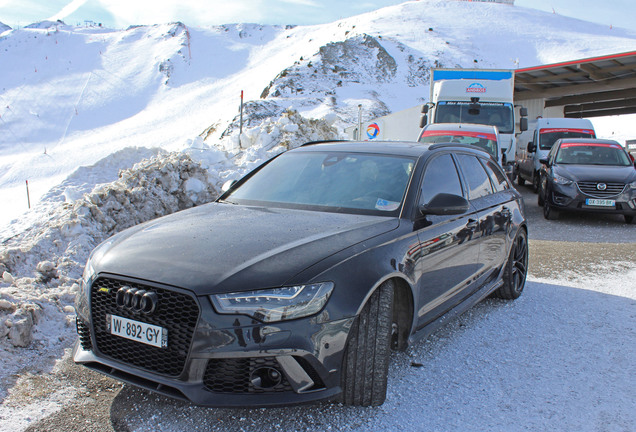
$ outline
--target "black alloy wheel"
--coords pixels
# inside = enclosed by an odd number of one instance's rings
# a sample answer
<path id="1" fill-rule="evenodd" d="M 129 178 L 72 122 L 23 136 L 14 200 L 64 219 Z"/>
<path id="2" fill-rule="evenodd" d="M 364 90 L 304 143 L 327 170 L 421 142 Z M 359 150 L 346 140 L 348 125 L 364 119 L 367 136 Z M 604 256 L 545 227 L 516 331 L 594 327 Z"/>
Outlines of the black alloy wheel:
<path id="1" fill-rule="evenodd" d="M 494 292 L 494 296 L 499 298 L 511 300 L 517 299 L 521 294 L 524 288 L 527 275 L 528 259 L 528 243 L 527 234 L 525 228 L 521 228 L 514 241 L 507 261 L 505 265 L 503 277 L 503 285 Z"/>

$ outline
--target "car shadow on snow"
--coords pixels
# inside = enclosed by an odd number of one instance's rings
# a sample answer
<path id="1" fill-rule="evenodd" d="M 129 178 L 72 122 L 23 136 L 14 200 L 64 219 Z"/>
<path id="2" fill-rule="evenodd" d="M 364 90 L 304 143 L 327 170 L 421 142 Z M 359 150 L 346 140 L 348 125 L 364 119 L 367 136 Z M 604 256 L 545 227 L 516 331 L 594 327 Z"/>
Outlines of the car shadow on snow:
<path id="1" fill-rule="evenodd" d="M 387 400 L 382 406 L 373 408 L 348 407 L 328 402 L 289 407 L 248 409 L 215 409 L 198 407 L 126 385 L 111 404 L 111 422 L 115 430 L 148 431 L 208 430 L 213 431 L 283 431 L 454 430 L 570 430 L 629 429 L 636 421 L 636 414 L 631 403 L 636 382 L 636 330 L 634 326 L 636 299 L 578 288 L 529 281 L 523 296 L 514 302 L 487 299 L 424 340 L 417 342 L 406 352 L 391 354 Z"/>

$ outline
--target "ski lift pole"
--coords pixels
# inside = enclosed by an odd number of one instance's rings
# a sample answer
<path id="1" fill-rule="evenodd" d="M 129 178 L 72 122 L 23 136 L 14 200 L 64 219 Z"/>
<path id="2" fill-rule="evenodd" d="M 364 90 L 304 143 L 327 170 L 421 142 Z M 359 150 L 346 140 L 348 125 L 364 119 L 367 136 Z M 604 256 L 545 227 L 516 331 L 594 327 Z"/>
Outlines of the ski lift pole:
<path id="1" fill-rule="evenodd" d="M 26 191 L 27 195 L 28 207 L 30 210 L 30 202 L 29 189 L 28 180 L 26 180 Z"/>
<path id="2" fill-rule="evenodd" d="M 357 133 L 355 139 L 360 140 L 361 142 L 362 138 L 362 130 L 361 132 L 362 124 L 362 104 L 359 104 L 358 107 L 358 124 Z"/>
<path id="3" fill-rule="evenodd" d="M 240 110 L 240 121 L 239 140 L 239 147 L 242 148 L 241 142 L 243 123 L 243 90 L 241 90 Z"/>

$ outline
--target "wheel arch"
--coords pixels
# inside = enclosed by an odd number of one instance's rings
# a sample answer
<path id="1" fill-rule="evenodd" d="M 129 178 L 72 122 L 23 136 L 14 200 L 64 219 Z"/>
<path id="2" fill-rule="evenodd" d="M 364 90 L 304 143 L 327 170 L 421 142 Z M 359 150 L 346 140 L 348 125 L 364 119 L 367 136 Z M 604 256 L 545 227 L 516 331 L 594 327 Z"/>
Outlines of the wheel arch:
<path id="1" fill-rule="evenodd" d="M 359 315 L 373 293 L 383 284 L 390 281 L 392 283 L 394 292 L 393 311 L 393 323 L 397 325 L 397 330 L 392 341 L 392 349 L 403 350 L 407 348 L 411 332 L 413 327 L 414 305 L 414 296 L 412 284 L 400 273 L 387 275 L 378 281 L 369 291 L 359 306 L 356 315 Z"/>

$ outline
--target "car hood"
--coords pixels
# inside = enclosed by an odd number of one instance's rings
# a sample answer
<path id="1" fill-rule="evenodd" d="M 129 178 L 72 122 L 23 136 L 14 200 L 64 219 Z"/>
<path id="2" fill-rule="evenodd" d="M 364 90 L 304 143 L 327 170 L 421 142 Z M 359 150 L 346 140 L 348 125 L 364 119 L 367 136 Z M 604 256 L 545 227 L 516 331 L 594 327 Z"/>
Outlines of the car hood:
<path id="1" fill-rule="evenodd" d="M 616 166 L 586 165 L 558 165 L 559 173 L 567 176 L 575 181 L 598 181 L 616 183 L 629 183 L 636 180 L 636 169 L 631 165 L 626 167 Z"/>
<path id="2" fill-rule="evenodd" d="M 98 273 L 108 273 L 162 283 L 191 290 L 200 295 L 282 286 L 292 277 L 308 267 L 333 254 L 360 242 L 397 228 L 399 224 L 398 218 L 258 207 L 214 203 L 173 214 L 127 230 L 113 237 L 95 255 L 91 263 Z"/>

